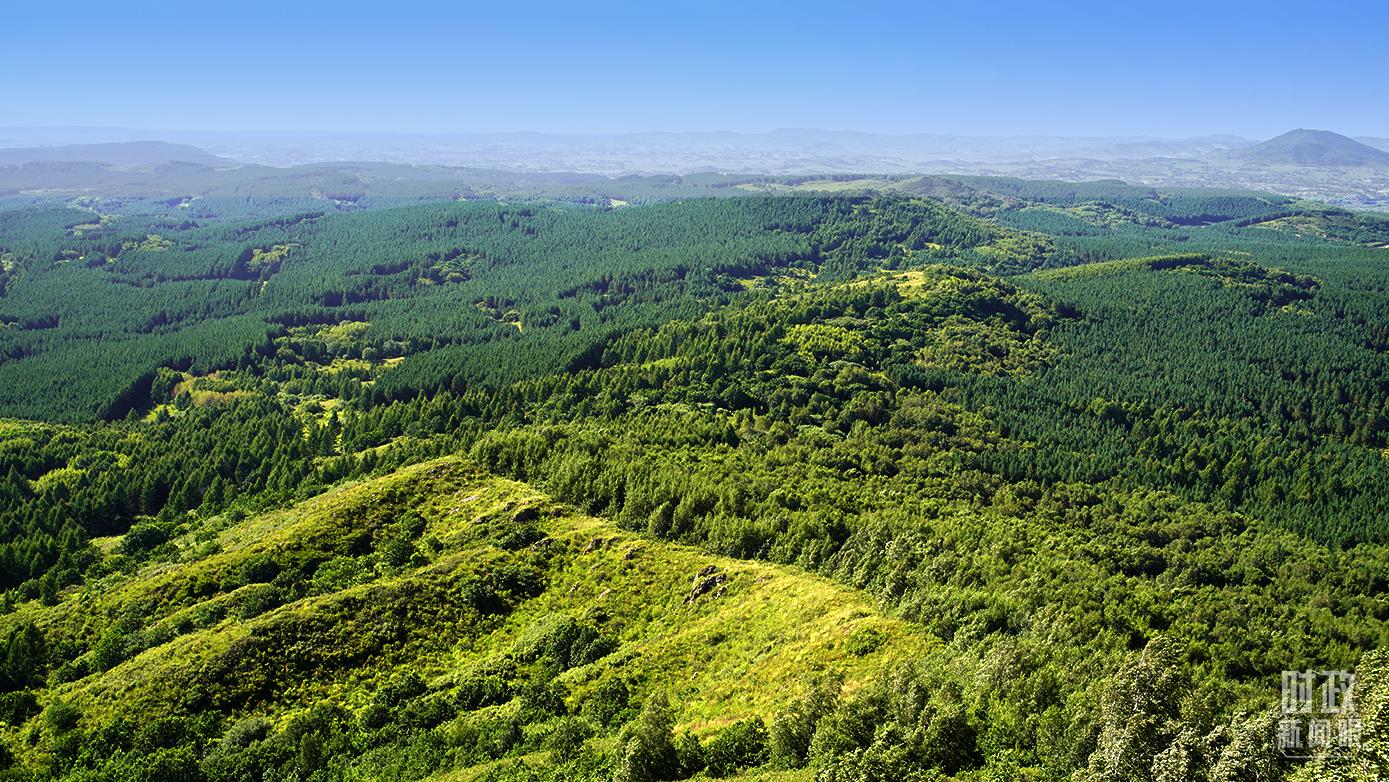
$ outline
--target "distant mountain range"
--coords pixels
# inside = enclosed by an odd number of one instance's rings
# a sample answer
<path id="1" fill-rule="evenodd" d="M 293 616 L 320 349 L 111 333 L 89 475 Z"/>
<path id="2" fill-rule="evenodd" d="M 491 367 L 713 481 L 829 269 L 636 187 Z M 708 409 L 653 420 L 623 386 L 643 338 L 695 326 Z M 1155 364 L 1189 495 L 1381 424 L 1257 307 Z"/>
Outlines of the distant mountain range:
<path id="1" fill-rule="evenodd" d="M 1028 135 L 985 137 L 925 133 L 892 134 L 800 128 L 783 128 L 761 133 L 715 132 L 643 132 L 618 134 L 508 133 L 396 134 L 373 133 L 159 132 L 157 137 L 246 163 L 280 166 L 359 160 L 407 164 L 503 168 L 528 171 L 573 171 L 611 175 L 711 171 L 775 174 L 844 173 L 915 173 L 946 163 L 989 163 L 1059 159 L 1127 160 L 1154 157 L 1195 158 L 1256 143 L 1230 134 L 1174 139 L 1151 137 L 1063 137 Z M 141 141 L 152 136 L 150 131 L 71 128 L 0 128 L 0 147 L 75 144 L 95 146 L 94 142 Z"/>
<path id="2" fill-rule="evenodd" d="M 736 177 L 903 177 L 922 174 L 979 174 L 1068 181 L 1118 179 L 1138 184 L 1252 189 L 1323 200 L 1346 206 L 1389 210 L 1389 138 L 1354 139 L 1328 131 L 1297 129 L 1261 143 L 1229 135 L 1176 139 L 1146 138 L 971 137 L 934 134 L 886 134 L 789 128 L 756 134 L 726 132 L 571 135 L 536 133 L 427 135 L 219 133 L 171 133 L 165 140 L 126 139 L 140 132 L 115 129 L 0 129 L 0 194 L 208 195 L 233 192 L 298 197 L 328 194 L 424 197 L 551 192 L 555 187 L 576 188 L 571 195 L 594 194 L 608 178 L 730 174 Z"/>
<path id="3" fill-rule="evenodd" d="M 827 173 L 909 174 L 981 165 L 1064 164 L 1087 161 L 1109 164 L 1146 160 L 1191 161 L 1215 166 L 1244 165 L 1323 167 L 1389 166 L 1389 139 L 1354 139 L 1324 130 L 1294 130 L 1263 143 L 1225 134 L 1171 140 L 1153 137 L 1107 137 L 1073 138 L 1038 136 L 975 137 L 941 134 L 892 134 L 789 128 L 760 133 L 708 132 L 657 132 L 599 135 L 530 133 L 446 134 L 307 134 L 170 132 L 158 141 L 128 138 L 140 132 L 117 129 L 0 129 L 0 166 L 36 162 L 93 162 L 108 166 L 133 166 L 177 162 L 219 167 L 245 163 L 286 166 L 351 160 L 544 172 L 563 171 L 611 175 L 712 171 L 782 175 Z"/>
<path id="4" fill-rule="evenodd" d="M 10 166 L 34 163 L 95 163 L 115 167 L 138 166 L 166 163 L 189 163 L 211 167 L 237 165 L 235 161 L 219 157 L 195 146 L 157 141 L 132 141 L 69 145 L 27 147 L 0 149 L 0 166 Z"/>

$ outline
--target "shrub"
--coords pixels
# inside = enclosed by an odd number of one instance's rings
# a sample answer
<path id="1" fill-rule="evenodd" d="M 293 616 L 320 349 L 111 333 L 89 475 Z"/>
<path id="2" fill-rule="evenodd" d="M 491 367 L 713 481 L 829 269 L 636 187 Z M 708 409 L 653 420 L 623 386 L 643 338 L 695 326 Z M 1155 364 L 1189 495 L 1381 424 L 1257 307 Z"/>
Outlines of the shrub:
<path id="1" fill-rule="evenodd" d="M 20 724 L 38 712 L 37 698 L 33 692 L 28 691 L 0 692 L 0 723 L 6 723 L 12 725 Z"/>
<path id="2" fill-rule="evenodd" d="M 532 568 L 516 563 L 502 561 L 494 564 L 491 568 L 472 574 L 462 581 L 461 595 L 465 604 L 482 614 L 497 614 L 509 611 L 513 603 L 536 596 L 544 589 L 545 583 L 539 572 Z"/>
<path id="3" fill-rule="evenodd" d="M 171 540 L 171 524 L 156 522 L 141 522 L 132 526 L 122 539 L 120 546 L 121 553 L 134 557 L 148 553 Z"/>
<path id="4" fill-rule="evenodd" d="M 399 537 L 392 537 L 383 544 L 380 550 L 380 556 L 383 563 L 391 569 L 399 569 L 410 563 L 416 552 L 415 542 L 407 538 Z"/>
<path id="5" fill-rule="evenodd" d="M 869 654 L 878 649 L 883 641 L 883 636 L 877 629 L 864 627 L 856 630 L 845 640 L 845 650 L 852 655 L 861 657 Z"/>
<path id="6" fill-rule="evenodd" d="M 237 578 L 240 585 L 272 582 L 280 572 L 280 567 L 268 554 L 258 554 L 247 559 L 240 567 Z"/>
<path id="7" fill-rule="evenodd" d="M 593 726 L 585 719 L 578 717 L 565 717 L 558 720 L 545 742 L 545 747 L 551 751 L 555 760 L 559 762 L 566 762 L 578 756 L 586 740 L 595 734 Z"/>
<path id="8" fill-rule="evenodd" d="M 681 779 L 686 779 L 699 773 L 707 767 L 707 756 L 697 737 L 687 732 L 682 732 L 673 739 L 678 769 L 676 776 Z"/>
<path id="9" fill-rule="evenodd" d="M 548 679 L 529 682 L 520 690 L 520 711 L 523 721 L 530 722 L 540 721 L 553 716 L 564 716 L 568 710 L 565 703 L 567 691 L 563 685 Z"/>
<path id="10" fill-rule="evenodd" d="M 709 774 L 716 777 L 729 776 L 742 769 L 760 766 L 768 760 L 768 744 L 766 727 L 759 717 L 738 722 L 726 728 L 711 740 L 705 748 L 704 754 Z"/>
<path id="11" fill-rule="evenodd" d="M 592 625 L 564 615 L 548 623 L 532 625 L 520 641 L 517 653 L 520 659 L 526 662 L 544 658 L 560 671 L 591 663 L 615 651 L 618 645 L 613 638 L 603 635 Z"/>
<path id="12" fill-rule="evenodd" d="M 456 740 L 475 757 L 486 759 L 496 759 L 504 756 L 521 743 L 523 737 L 521 729 L 513 719 L 489 715 L 470 720 L 456 736 Z"/>
<path id="13" fill-rule="evenodd" d="M 455 703 L 461 710 L 472 711 L 485 706 L 502 703 L 510 699 L 511 692 L 506 680 L 499 675 L 478 673 L 467 677 L 460 683 L 455 696 Z"/>
<path id="14" fill-rule="evenodd" d="M 372 579 L 376 575 L 364 557 L 338 556 L 321 564 L 314 572 L 308 587 L 309 594 L 318 595 L 336 592 L 364 583 Z"/>
<path id="15" fill-rule="evenodd" d="M 610 679 L 598 685 L 583 703 L 582 713 L 600 725 L 609 727 L 622 721 L 629 709 L 630 693 L 625 683 L 619 679 Z"/>
<path id="16" fill-rule="evenodd" d="M 241 619 L 251 619 L 275 608 L 281 605 L 284 601 L 278 588 L 270 584 L 258 583 L 247 588 L 244 593 L 238 596 L 236 611 L 237 617 Z"/>
<path id="17" fill-rule="evenodd" d="M 419 674 L 413 671 L 397 672 L 373 696 L 371 701 L 359 717 L 359 722 L 365 730 L 378 730 L 395 721 L 403 714 L 405 704 L 423 694 L 427 688 Z"/>
<path id="18" fill-rule="evenodd" d="M 450 719 L 456 714 L 456 710 L 452 704 L 442 696 L 435 696 L 418 698 L 410 702 L 401 710 L 400 715 L 396 721 L 401 724 L 415 729 L 426 730 L 434 727 Z"/>
<path id="19" fill-rule="evenodd" d="M 167 716 L 151 720 L 141 725 L 136 732 L 132 744 L 132 749 L 138 754 L 150 754 L 162 749 L 172 749 L 189 739 L 195 732 L 187 719 L 182 717 Z"/>
<path id="20" fill-rule="evenodd" d="M 202 782 L 206 779 L 191 746 L 181 746 L 174 748 L 165 748 L 147 755 L 138 755 L 130 756 L 117 766 L 114 777 L 135 782 Z"/>
<path id="21" fill-rule="evenodd" d="M 253 716 L 239 720 L 228 729 L 222 739 L 222 745 L 229 748 L 244 748 L 264 739 L 270 735 L 272 725 L 268 719 L 260 716 Z"/>
<path id="22" fill-rule="evenodd" d="M 97 671 L 107 671 L 145 649 L 147 645 L 139 617 L 129 613 L 107 628 L 92 649 L 91 666 Z"/>
<path id="23" fill-rule="evenodd" d="M 672 739 L 672 728 L 674 720 L 668 701 L 664 695 L 657 693 L 649 697 L 637 718 L 627 725 L 620 736 L 621 752 L 615 782 L 655 782 L 679 778 L 681 769 L 679 757 Z"/>
<path id="24" fill-rule="evenodd" d="M 778 765 L 787 768 L 799 768 L 806 763 L 817 726 L 822 718 L 837 709 L 839 693 L 842 687 L 842 679 L 837 676 L 823 676 L 811 682 L 807 695 L 793 703 L 789 709 L 778 714 L 770 727 L 768 739 L 770 759 Z"/>
<path id="25" fill-rule="evenodd" d="M 535 543 L 544 537 L 544 533 L 534 524 L 524 523 L 508 524 L 497 536 L 496 540 L 499 547 L 508 550 L 519 550 Z"/>
<path id="26" fill-rule="evenodd" d="M 81 716 L 80 710 L 73 704 L 63 701 L 52 701 L 44 712 L 44 722 L 54 735 L 68 732 L 76 728 Z"/>

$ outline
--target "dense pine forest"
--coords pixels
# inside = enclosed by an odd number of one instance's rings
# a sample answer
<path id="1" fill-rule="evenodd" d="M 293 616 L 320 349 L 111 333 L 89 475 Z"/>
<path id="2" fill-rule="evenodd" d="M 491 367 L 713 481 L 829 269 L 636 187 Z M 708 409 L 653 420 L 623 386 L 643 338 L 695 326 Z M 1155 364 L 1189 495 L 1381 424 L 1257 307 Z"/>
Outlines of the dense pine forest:
<path id="1" fill-rule="evenodd" d="M 916 780 L 1369 780 L 1389 775 L 1389 601 L 1389 219 L 1262 193 L 975 177 L 902 177 L 876 189 L 705 179 L 642 186 L 640 198 L 377 199 L 8 197 L 0 203 L 0 780 L 665 780 L 735 777 L 832 782 Z M 1281 672 L 1356 670 L 1357 742 L 1290 753 L 1279 742 Z"/>

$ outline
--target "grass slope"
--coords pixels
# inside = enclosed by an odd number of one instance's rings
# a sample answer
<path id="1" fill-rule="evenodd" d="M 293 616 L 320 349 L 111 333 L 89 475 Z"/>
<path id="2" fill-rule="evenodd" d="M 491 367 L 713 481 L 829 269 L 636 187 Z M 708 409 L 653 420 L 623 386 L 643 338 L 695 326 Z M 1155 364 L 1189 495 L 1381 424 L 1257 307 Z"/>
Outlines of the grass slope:
<path id="1" fill-rule="evenodd" d="M 576 514 L 525 484 L 493 477 L 456 458 L 445 458 L 332 491 L 290 509 L 227 523 L 221 531 L 176 541 L 159 561 L 91 583 L 48 608 L 32 601 L 0 621 L 0 631 L 32 621 L 53 641 L 89 648 L 79 667 L 56 674 L 38 697 L 41 708 L 59 701 L 76 706 L 87 731 L 118 717 L 210 711 L 228 717 L 262 714 L 277 722 L 323 701 L 360 712 L 387 681 L 413 670 L 428 684 L 427 698 L 448 699 L 477 671 L 525 667 L 556 627 L 567 622 L 589 625 L 613 641 L 611 653 L 557 674 L 576 712 L 589 693 L 611 679 L 621 679 L 637 693 L 664 690 L 677 705 L 680 724 L 699 735 L 753 715 L 768 720 L 801 691 L 800 678 L 818 669 L 843 672 L 847 691 L 932 644 L 917 627 L 878 614 L 866 597 L 829 581 L 788 567 L 729 559 L 627 533 L 600 519 Z M 26 748 L 26 763 L 42 767 L 51 760 L 51 739 L 38 716 L 4 731 L 11 746 Z M 530 588 L 499 589 L 499 603 L 481 611 L 469 596 L 498 575 L 530 569 L 540 580 Z M 726 579 L 695 595 L 691 583 L 720 576 Z"/>

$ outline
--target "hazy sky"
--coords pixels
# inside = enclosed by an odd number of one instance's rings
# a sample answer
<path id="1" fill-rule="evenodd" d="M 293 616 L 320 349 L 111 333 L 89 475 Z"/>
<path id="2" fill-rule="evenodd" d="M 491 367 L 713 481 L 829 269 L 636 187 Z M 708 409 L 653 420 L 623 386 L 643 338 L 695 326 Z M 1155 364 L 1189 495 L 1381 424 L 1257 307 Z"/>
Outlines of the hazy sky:
<path id="1" fill-rule="evenodd" d="M 1027 134 L 1180 136 L 1219 132 L 1262 138 L 1295 127 L 1327 128 L 1354 135 L 1389 135 L 1389 3 L 1162 2 L 797 2 L 494 2 L 166 3 L 7 0 L 0 12 L 0 126 L 76 125 L 195 130 L 499 131 L 765 130 L 792 127 L 999 135 Z"/>

